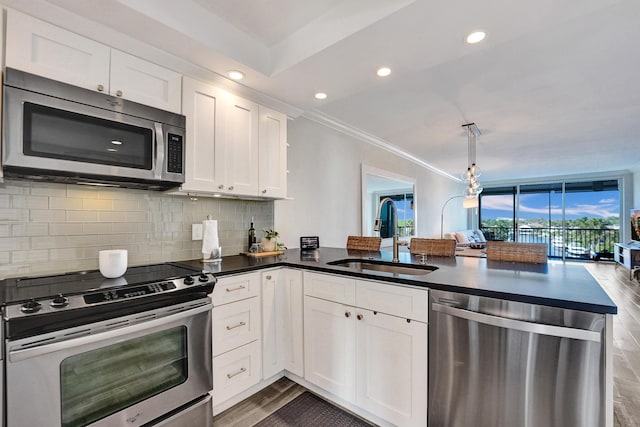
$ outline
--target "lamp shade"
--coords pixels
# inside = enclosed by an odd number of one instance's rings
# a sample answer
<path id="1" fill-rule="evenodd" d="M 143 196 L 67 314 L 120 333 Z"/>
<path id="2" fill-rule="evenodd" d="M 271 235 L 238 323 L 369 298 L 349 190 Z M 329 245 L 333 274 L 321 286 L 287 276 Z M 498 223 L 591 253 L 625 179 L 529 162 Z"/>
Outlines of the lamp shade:
<path id="1" fill-rule="evenodd" d="M 475 197 L 473 198 L 465 198 L 463 201 L 463 206 L 465 209 L 476 208 L 479 206 L 478 199 L 479 198 Z"/>

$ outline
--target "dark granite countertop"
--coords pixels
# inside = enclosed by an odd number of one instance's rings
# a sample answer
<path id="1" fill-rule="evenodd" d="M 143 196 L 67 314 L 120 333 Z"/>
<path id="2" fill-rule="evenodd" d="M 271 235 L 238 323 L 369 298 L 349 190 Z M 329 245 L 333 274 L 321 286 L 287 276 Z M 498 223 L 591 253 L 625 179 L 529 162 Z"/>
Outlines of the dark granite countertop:
<path id="1" fill-rule="evenodd" d="M 321 248 L 313 251 L 288 250 L 284 255 L 257 258 L 240 255 L 223 257 L 222 262 L 215 264 L 204 264 L 198 259 L 178 262 L 214 273 L 219 277 L 281 266 L 300 268 L 321 272 L 341 274 L 360 278 L 386 281 L 400 284 L 490 297 L 605 314 L 617 314 L 617 307 L 597 282 L 582 265 L 551 260 L 545 265 L 489 261 L 485 258 L 463 257 L 429 257 L 426 264 L 436 266 L 437 270 L 425 275 L 417 276 L 386 273 L 366 273 L 350 268 L 328 265 L 332 261 L 343 259 L 370 259 L 392 261 L 392 252 L 375 252 L 371 253 L 335 248 Z M 400 262 L 418 264 L 418 258 L 407 253 L 400 253 Z"/>

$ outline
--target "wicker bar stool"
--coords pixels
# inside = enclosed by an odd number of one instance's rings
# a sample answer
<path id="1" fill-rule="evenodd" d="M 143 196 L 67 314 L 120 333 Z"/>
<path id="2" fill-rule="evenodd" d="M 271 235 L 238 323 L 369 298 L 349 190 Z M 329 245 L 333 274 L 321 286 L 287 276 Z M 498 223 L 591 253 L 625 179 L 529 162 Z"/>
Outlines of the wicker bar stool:
<path id="1" fill-rule="evenodd" d="M 547 263 L 547 244 L 543 243 L 524 243 L 495 241 L 488 241 L 486 250 L 487 254 L 487 260 L 520 262 L 527 263 Z"/>
<path id="2" fill-rule="evenodd" d="M 346 245 L 346 249 L 349 250 L 375 251 L 379 251 L 380 249 L 382 239 L 379 237 L 357 236 L 348 236 Z"/>
<path id="3" fill-rule="evenodd" d="M 456 248 L 456 240 L 452 239 L 440 239 L 418 238 L 412 238 L 410 241 L 410 254 L 425 254 L 429 256 L 444 256 L 451 257 L 455 256 Z"/>

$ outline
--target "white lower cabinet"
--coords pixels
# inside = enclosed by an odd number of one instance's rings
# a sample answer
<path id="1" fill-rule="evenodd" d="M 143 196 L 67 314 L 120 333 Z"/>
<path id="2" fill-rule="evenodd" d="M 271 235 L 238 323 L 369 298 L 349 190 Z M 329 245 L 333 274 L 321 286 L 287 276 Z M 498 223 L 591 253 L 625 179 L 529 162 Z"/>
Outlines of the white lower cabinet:
<path id="1" fill-rule="evenodd" d="M 245 390 L 258 383 L 261 379 L 261 350 L 259 341 L 255 341 L 218 356 L 214 357 L 213 372 L 213 380 L 214 384 L 213 397 L 214 407 L 224 402 Z"/>
<path id="2" fill-rule="evenodd" d="M 305 380 L 349 402 L 390 423 L 400 426 L 425 426 L 427 421 L 428 377 L 428 358 L 427 291 L 386 284 L 304 272 L 305 306 L 304 340 L 305 344 Z M 322 297 L 318 298 L 318 285 L 322 280 L 333 284 L 334 294 L 325 289 L 320 292 Z M 355 295 L 355 305 L 344 304 L 344 300 L 351 300 L 351 295 Z M 401 302 L 413 301 L 412 304 L 392 304 L 394 300 Z M 387 295 L 376 302 L 378 296 Z"/>
<path id="3" fill-rule="evenodd" d="M 355 402 L 355 387 L 356 341 L 354 307 L 349 306 L 305 295 L 305 329 L 304 333 L 305 349 L 305 379 L 323 389 L 350 402 Z"/>
<path id="4" fill-rule="evenodd" d="M 261 333 L 262 329 L 261 314 L 260 279 L 259 273 L 246 274 L 221 278 L 215 286 L 212 299 L 214 304 L 212 315 L 213 375 L 213 401 L 214 409 L 240 393 L 259 383 L 262 378 L 262 352 Z"/>
<path id="5" fill-rule="evenodd" d="M 297 270 L 285 269 L 262 272 L 262 312 L 263 374 L 264 379 L 272 377 L 285 369 L 300 377 L 304 376 L 303 343 L 303 307 L 302 272 Z"/>
<path id="6" fill-rule="evenodd" d="M 398 426 L 426 426 L 427 418 L 428 372 L 428 325 L 424 323 L 397 317 L 362 309 L 356 309 L 356 405 Z"/>

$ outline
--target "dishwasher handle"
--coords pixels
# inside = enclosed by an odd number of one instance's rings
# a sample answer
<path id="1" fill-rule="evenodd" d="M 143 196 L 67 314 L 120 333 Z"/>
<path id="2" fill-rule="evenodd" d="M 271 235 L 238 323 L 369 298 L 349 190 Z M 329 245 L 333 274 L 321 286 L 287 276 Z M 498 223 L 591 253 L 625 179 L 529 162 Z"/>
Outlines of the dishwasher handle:
<path id="1" fill-rule="evenodd" d="M 513 329 L 525 332 L 580 340 L 585 341 L 601 342 L 601 334 L 595 331 L 550 325 L 517 320 L 475 312 L 436 303 L 432 303 L 432 310 L 455 317 L 461 318 L 480 323 L 508 329 Z"/>

